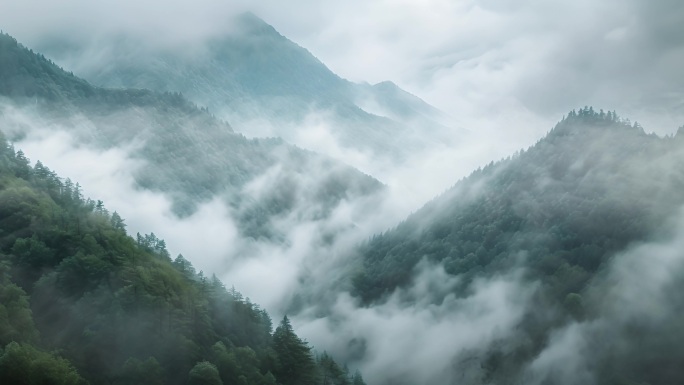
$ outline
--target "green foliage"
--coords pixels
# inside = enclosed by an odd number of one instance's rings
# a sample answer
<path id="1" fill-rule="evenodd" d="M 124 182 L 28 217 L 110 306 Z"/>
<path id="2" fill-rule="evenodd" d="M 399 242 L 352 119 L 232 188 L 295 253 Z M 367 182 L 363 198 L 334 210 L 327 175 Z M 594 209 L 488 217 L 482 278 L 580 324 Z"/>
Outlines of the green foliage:
<path id="1" fill-rule="evenodd" d="M 552 297 L 561 303 L 567 294 L 580 292 L 613 254 L 635 240 L 646 239 L 670 212 L 684 202 L 682 195 L 673 193 L 684 186 L 684 177 L 679 170 L 671 171 L 668 160 L 681 158 L 678 144 L 671 138 L 660 139 L 646 134 L 639 128 L 626 123 L 612 113 L 597 112 L 587 108 L 570 114 L 551 131 L 547 137 L 525 152 L 477 171 L 387 233 L 372 238 L 361 250 L 364 255 L 364 270 L 354 279 L 357 292 L 366 303 L 380 299 L 395 288 L 410 283 L 414 268 L 421 259 L 441 262 L 448 273 L 463 276 L 463 293 L 474 278 L 515 266 L 523 255 L 532 279 L 541 279 Z"/>
<path id="2" fill-rule="evenodd" d="M 125 385 L 164 385 L 164 380 L 163 370 L 157 360 L 153 357 L 150 357 L 144 361 L 141 361 L 135 358 L 129 358 L 123 365 L 116 381 L 118 384 Z"/>
<path id="3" fill-rule="evenodd" d="M 216 366 L 207 361 L 203 361 L 198 363 L 193 367 L 189 373 L 189 385 L 224 385 L 220 377 Z"/>
<path id="4" fill-rule="evenodd" d="M 180 255 L 172 262 L 164 242 L 152 233 L 131 238 L 126 233 L 123 219 L 115 213 L 110 215 L 102 202 L 83 198 L 78 183 L 60 179 L 40 162 L 27 172 L 17 172 L 17 165 L 25 162 L 6 142 L 0 140 L 0 213 L 6 214 L 0 218 L 0 346 L 9 343 L 0 360 L 0 383 L 24 384 L 45 383 L 83 383 L 83 377 L 92 383 L 143 384 L 228 383 L 258 385 L 285 384 L 287 380 L 280 380 L 278 370 L 290 374 L 278 364 L 283 361 L 299 369 L 298 375 L 315 380 L 316 368 L 308 348 L 288 326 L 286 342 L 300 344 L 300 351 L 278 353 L 269 315 L 232 288 L 228 290 L 215 276 L 208 278 L 196 273 L 190 262 Z M 61 356 L 45 353 L 43 349 L 59 349 Z"/>
<path id="5" fill-rule="evenodd" d="M 492 348 L 490 354 L 480 358 L 480 369 L 487 383 L 516 383 L 513 378 L 546 347 L 554 331 L 570 322 L 590 321 L 601 315 L 602 307 L 589 299 L 593 282 L 600 280 L 612 258 L 636 242 L 652 240 L 672 232 L 669 220 L 684 203 L 684 168 L 684 148 L 677 138 L 647 135 L 640 126 L 620 118 L 613 112 L 596 111 L 587 107 L 571 113 L 534 146 L 512 157 L 479 169 L 390 231 L 374 237 L 360 247 L 364 262 L 360 273 L 353 277 L 356 293 L 367 305 L 382 300 L 397 288 L 410 285 L 420 260 L 442 265 L 447 273 L 460 277 L 459 284 L 450 295 L 469 296 L 475 279 L 488 278 L 517 269 L 524 271 L 523 282 L 534 282 L 539 289 L 516 330 L 515 336 L 501 343 L 506 349 Z M 642 346 L 647 339 L 653 344 L 649 355 L 615 349 L 594 365 L 601 370 L 598 379 L 603 380 L 623 371 L 631 378 L 653 379 L 654 383 L 679 382 L 682 378 L 658 367 L 673 368 L 684 351 L 661 340 L 649 325 L 631 325 L 625 333 L 634 338 L 624 344 Z M 671 335 L 682 335 L 673 330 Z"/>
<path id="6" fill-rule="evenodd" d="M 301 351 L 277 351 L 272 333 L 272 322 L 268 313 L 233 289 L 228 291 L 218 279 L 204 277 L 181 255 L 172 262 L 164 241 L 152 233 L 128 237 L 124 220 L 117 212 L 109 213 L 102 201 L 85 198 L 78 182 L 62 179 L 39 161 L 33 167 L 23 152 L 15 150 L 0 132 L 0 261 L 3 276 L 0 287 L 0 342 L 22 341 L 37 349 L 56 349 L 92 383 L 149 383 L 184 384 L 190 372 L 201 377 L 208 373 L 207 362 L 215 366 L 223 383 L 270 384 L 293 382 L 277 378 L 281 374 L 314 383 L 320 371 L 305 344 L 289 329 L 285 342 L 300 344 Z M 288 145 L 279 139 L 251 140 L 234 133 L 231 127 L 174 92 L 159 93 L 140 89 L 109 89 L 96 87 L 62 69 L 40 54 L 34 53 L 6 34 L 0 34 L 0 95 L 22 110 L 65 127 L 82 126 L 82 119 L 88 121 L 84 140 L 100 149 L 127 144 L 141 133 L 148 138 L 138 153 L 144 164 L 134 176 L 139 187 L 166 193 L 173 201 L 173 209 L 179 216 L 192 214 L 198 205 L 218 196 L 230 204 L 240 220 L 241 232 L 254 237 L 278 237 L 270 225 L 271 217 L 286 215 L 304 201 L 309 205 L 312 218 L 326 217 L 342 201 L 372 194 L 383 188 L 379 181 L 330 159 Z M 257 198 L 243 193 L 245 184 L 277 166 L 283 166 L 274 189 L 267 189 Z M 310 176 L 310 169 L 327 171 L 324 178 Z M 324 361 L 328 372 L 338 372 L 328 359 Z M 298 373 L 290 373 L 282 363 L 292 364 Z M 311 68 L 322 68 L 314 61 Z"/>
<path id="7" fill-rule="evenodd" d="M 351 385 L 354 383 L 350 381 L 348 374 L 325 352 L 318 358 L 318 366 L 320 371 L 319 376 L 320 380 L 318 381 L 323 385 Z"/>
<path id="8" fill-rule="evenodd" d="M 360 372 L 357 370 L 352 377 L 351 381 L 352 385 L 366 385 Z"/>
<path id="9" fill-rule="evenodd" d="M 12 342 L 6 346 L 3 353 L 0 357 L 0 382 L 4 384 L 23 385 L 40 385 L 44 384 L 65 385 L 82 385 L 87 383 L 71 365 L 68 361 L 53 354 L 41 351 L 29 345 Z"/>
<path id="10" fill-rule="evenodd" d="M 308 344 L 296 335 L 287 316 L 285 316 L 273 334 L 273 348 L 277 355 L 278 361 L 275 372 L 276 378 L 284 385 L 303 385 L 315 383 L 315 363 Z"/>
<path id="11" fill-rule="evenodd" d="M 12 254 L 17 257 L 19 262 L 30 266 L 34 268 L 39 268 L 46 265 L 50 265 L 53 261 L 54 257 L 52 251 L 43 243 L 34 236 L 30 238 L 20 238 L 16 240 L 11 250 Z"/>
<path id="12" fill-rule="evenodd" d="M 3 346 L 10 342 L 34 342 L 37 338 L 37 331 L 35 328 L 30 307 L 29 306 L 28 297 L 25 291 L 10 281 L 8 275 L 10 267 L 8 262 L 0 259 L 0 346 Z"/>

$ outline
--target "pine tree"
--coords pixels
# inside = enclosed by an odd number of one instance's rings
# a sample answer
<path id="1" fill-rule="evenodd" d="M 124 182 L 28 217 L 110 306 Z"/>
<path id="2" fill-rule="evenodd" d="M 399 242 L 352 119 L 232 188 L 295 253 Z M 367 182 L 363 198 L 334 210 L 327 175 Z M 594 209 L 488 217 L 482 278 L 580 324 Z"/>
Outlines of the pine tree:
<path id="1" fill-rule="evenodd" d="M 352 379 L 352 384 L 355 385 L 366 385 L 366 384 L 363 379 L 361 373 L 357 370 L 353 376 Z"/>
<path id="2" fill-rule="evenodd" d="M 285 385 L 306 385 L 315 383 L 315 363 L 308 344 L 297 336 L 294 331 L 287 316 L 285 316 L 273 334 L 273 346 L 278 358 L 278 362 L 277 369 L 274 373 L 279 382 Z"/>
<path id="3" fill-rule="evenodd" d="M 111 216 L 110 222 L 111 224 L 114 228 L 122 231 L 125 232 L 125 228 L 126 226 L 123 219 L 121 217 L 116 211 L 114 211 Z"/>

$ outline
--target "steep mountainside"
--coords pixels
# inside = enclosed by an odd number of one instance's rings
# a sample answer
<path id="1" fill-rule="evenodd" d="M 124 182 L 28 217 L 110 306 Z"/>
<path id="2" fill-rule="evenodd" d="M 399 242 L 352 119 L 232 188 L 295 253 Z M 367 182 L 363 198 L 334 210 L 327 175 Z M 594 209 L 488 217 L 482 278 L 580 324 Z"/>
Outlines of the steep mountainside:
<path id="1" fill-rule="evenodd" d="M 439 140 L 430 136 L 437 132 L 451 131 L 438 122 L 443 114 L 423 101 L 388 82 L 373 86 L 353 83 L 337 76 L 309 52 L 281 35 L 272 27 L 248 12 L 225 22 L 230 25 L 230 31 L 196 46 L 189 46 L 156 48 L 122 36 L 92 43 L 92 47 L 49 41 L 42 49 L 54 58 L 96 84 L 110 87 L 143 88 L 160 91 L 180 92 L 193 101 L 235 124 L 238 130 L 248 134 L 252 132 L 251 120 L 266 121 L 272 125 L 272 133 L 289 141 L 296 138 L 295 134 L 309 114 L 326 115 L 326 121 L 333 123 L 331 131 L 343 145 L 400 160 L 417 149 Z"/>
<path id="2" fill-rule="evenodd" d="M 82 143 L 95 148 L 135 147 L 134 156 L 144 163 L 135 176 L 139 187 L 165 193 L 173 199 L 175 213 L 186 215 L 193 212 L 197 203 L 221 196 L 237 212 L 243 231 L 252 236 L 272 236 L 268 223 L 271 217 L 287 214 L 301 200 L 309 202 L 308 218 L 324 217 L 343 199 L 369 195 L 382 189 L 381 184 L 372 178 L 333 160 L 289 145 L 278 139 L 249 140 L 233 132 L 230 126 L 176 94 L 140 90 L 99 88 L 61 69 L 43 57 L 23 47 L 8 35 L 0 35 L 0 94 L 26 114 L 46 125 L 58 124 L 70 130 Z M 251 193 L 246 187 L 251 180 L 277 169 L 269 189 L 258 195 Z M 22 135 L 26 130 L 19 121 L 8 132 L 13 135 Z"/>
<path id="3" fill-rule="evenodd" d="M 663 384 L 682 382 L 684 378 L 676 369 L 684 355 L 684 348 L 668 343 L 657 330 L 662 327 L 673 338 L 684 337 L 684 325 L 676 326 L 675 314 L 661 310 L 620 323 L 608 294 L 622 283 L 610 279 L 626 254 L 643 242 L 661 242 L 677 235 L 675 228 L 684 200 L 684 141 L 681 136 L 663 138 L 646 134 L 640 126 L 621 120 L 615 114 L 586 108 L 567 116 L 543 139 L 526 151 L 477 171 L 387 233 L 376 236 L 360 248 L 365 260 L 363 270 L 355 279 L 356 293 L 368 304 L 379 303 L 396 288 L 410 285 L 420 260 L 441 264 L 448 274 L 461 277 L 455 294 L 466 297 L 477 280 L 522 269 L 524 282 L 539 284 L 535 299 L 513 337 L 485 349 L 472 365 L 472 383 L 547 383 L 526 378 L 528 366 L 553 342 L 554 333 L 568 325 L 597 328 L 605 320 L 613 319 L 611 335 L 602 335 L 602 345 L 583 354 L 592 362 L 589 371 L 599 383 L 631 384 L 636 383 Z M 681 310 L 682 299 L 668 297 L 659 305 Z M 675 278 L 668 290 L 682 290 L 684 282 Z M 552 383 L 563 383 L 559 372 L 546 379 Z M 634 312 L 647 305 L 635 299 Z M 642 258 L 653 258 L 653 264 L 659 263 L 656 255 L 647 255 Z M 660 285 L 654 280 L 643 285 Z"/>
<path id="4" fill-rule="evenodd" d="M 360 374 L 350 375 L 326 354 L 314 358 L 309 346 L 296 335 L 286 316 L 274 332 L 269 315 L 233 289 L 229 290 L 215 277 L 207 278 L 180 255 L 172 261 L 164 241 L 151 234 L 134 239 L 126 234 L 124 221 L 116 212 L 109 213 L 101 202 L 83 198 L 77 184 L 61 179 L 38 161 L 33 168 L 21 151 L 15 152 L 0 132 L 0 383 L 15 384 L 273 384 L 364 384 Z"/>

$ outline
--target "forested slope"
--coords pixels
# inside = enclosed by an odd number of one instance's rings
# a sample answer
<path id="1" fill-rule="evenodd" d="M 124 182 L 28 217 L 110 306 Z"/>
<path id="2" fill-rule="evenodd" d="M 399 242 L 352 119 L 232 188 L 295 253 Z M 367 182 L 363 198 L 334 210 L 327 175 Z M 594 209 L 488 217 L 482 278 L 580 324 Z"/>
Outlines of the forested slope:
<path id="1" fill-rule="evenodd" d="M 110 214 L 101 202 L 82 197 L 79 185 L 61 179 L 38 161 L 33 168 L 21 151 L 17 152 L 0 135 L 0 382 L 10 384 L 274 384 L 363 383 L 360 374 L 350 375 L 326 354 L 314 357 L 307 343 L 298 338 L 286 317 L 273 332 L 270 318 L 265 311 L 233 289 L 227 290 L 219 280 L 196 272 L 183 255 L 171 259 L 164 242 L 151 233 L 134 239 L 126 234 L 125 221 L 115 212 Z"/>
<path id="2" fill-rule="evenodd" d="M 569 268 L 576 280 L 555 283 L 559 296 L 581 290 L 589 277 L 614 253 L 630 243 L 645 239 L 665 224 L 664 220 L 683 203 L 684 171 L 676 167 L 684 152 L 680 138 L 662 138 L 644 133 L 641 128 L 624 122 L 611 113 L 582 110 L 572 113 L 534 146 L 511 157 L 478 170 L 429 203 L 391 231 L 375 237 L 364 247 L 367 273 L 358 279 L 359 293 L 370 302 L 409 280 L 411 268 L 423 258 L 443 262 L 448 273 L 474 276 L 491 273 L 516 264 L 515 255 L 524 251 L 526 265 L 534 267 L 534 276 L 545 276 L 563 266 Z"/>
<path id="3" fill-rule="evenodd" d="M 571 113 L 534 146 L 511 157 L 478 170 L 388 232 L 375 236 L 359 248 L 364 258 L 363 269 L 354 279 L 356 294 L 369 306 L 381 302 L 397 288 L 412 285 L 420 260 L 442 265 L 447 273 L 461 278 L 454 294 L 465 297 L 472 292 L 474 282 L 520 270 L 524 282 L 539 285 L 526 316 L 510 339 L 484 349 L 488 353 L 479 357 L 479 383 L 524 383 L 525 368 L 549 345 L 554 332 L 568 325 L 597 325 L 613 316 L 606 298 L 618 281 L 606 284 L 622 254 L 645 242 L 659 242 L 674 236 L 684 200 L 684 142 L 680 134 L 663 138 L 645 133 L 642 128 L 610 113 L 586 108 Z M 599 383 L 637 383 L 664 384 L 681 382 L 684 378 L 674 370 L 684 355 L 684 349 L 668 344 L 656 330 L 660 326 L 672 336 L 684 336 L 684 326 L 674 327 L 674 315 L 665 312 L 652 314 L 654 319 L 634 319 L 626 326 L 615 322 L 611 337 L 600 337 L 621 345 L 608 353 L 609 345 L 586 354 L 588 358 L 602 352 L 591 365 Z M 668 297 L 668 302 L 657 306 L 679 308 L 682 301 Z M 557 374 L 549 383 L 564 383 Z M 671 289 L 679 291 L 681 282 L 677 281 Z M 650 346 L 648 355 L 638 347 Z M 640 309 L 644 302 L 637 302 L 633 309 Z M 655 280 L 643 285 L 659 285 Z"/>
<path id="4" fill-rule="evenodd" d="M 32 127 L 22 127 L 24 120 L 33 118 L 38 126 L 57 126 L 67 130 L 77 138 L 78 143 L 97 149 L 120 148 L 135 148 L 131 156 L 142 162 L 134 177 L 139 187 L 166 194 L 174 203 L 174 211 L 181 216 L 192 214 L 200 203 L 219 197 L 235 210 L 242 231 L 252 237 L 273 236 L 269 223 L 272 218 L 287 215 L 302 201 L 309 202 L 308 219 L 324 217 L 342 200 L 371 195 L 383 189 L 382 185 L 374 179 L 350 167 L 323 156 L 291 146 L 279 139 L 249 139 L 234 133 L 229 125 L 189 102 L 181 94 L 158 93 L 147 90 L 98 88 L 63 70 L 42 56 L 24 47 L 11 37 L 3 34 L 0 38 L 0 95 L 25 116 L 11 131 L 19 137 Z M 278 170 L 272 188 L 257 197 L 244 188 L 249 182 L 273 170 Z M 8 107 L 0 105 L 0 113 L 9 116 Z"/>

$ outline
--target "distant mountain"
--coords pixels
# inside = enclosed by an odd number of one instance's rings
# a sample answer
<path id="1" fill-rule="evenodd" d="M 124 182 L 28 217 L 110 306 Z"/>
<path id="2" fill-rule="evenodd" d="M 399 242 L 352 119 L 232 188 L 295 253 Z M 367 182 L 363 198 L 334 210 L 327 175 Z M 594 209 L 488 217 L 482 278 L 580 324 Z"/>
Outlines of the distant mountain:
<path id="1" fill-rule="evenodd" d="M 268 223 L 273 218 L 289 214 L 297 204 L 307 202 L 307 213 L 300 213 L 305 221 L 326 217 L 341 200 L 372 195 L 384 189 L 378 181 L 332 159 L 288 145 L 279 139 L 248 139 L 234 132 L 230 126 L 176 93 L 162 93 L 145 90 L 100 88 L 66 72 L 44 57 L 24 47 L 9 35 L 0 35 L 0 95 L 34 117 L 48 123 L 58 122 L 71 129 L 81 142 L 95 148 L 110 148 L 120 146 L 138 146 L 135 156 L 145 164 L 135 175 L 139 187 L 167 194 L 174 201 L 174 211 L 181 216 L 193 213 L 198 203 L 220 196 L 236 211 L 242 231 L 251 236 L 274 236 Z M 274 169 L 271 178 L 263 182 L 265 191 L 255 192 L 248 188 L 248 183 Z"/>
<path id="2" fill-rule="evenodd" d="M 681 130 L 676 136 L 663 138 L 645 133 L 640 126 L 618 118 L 615 114 L 586 108 L 571 113 L 534 146 L 511 157 L 478 170 L 388 232 L 375 236 L 360 248 L 364 261 L 363 271 L 355 277 L 356 294 L 369 306 L 383 302 L 396 288 L 412 285 L 418 263 L 424 260 L 441 265 L 449 275 L 461 277 L 453 294 L 464 297 L 473 292 L 473 282 L 522 269 L 525 283 L 537 282 L 540 286 L 521 323 L 510 338 L 468 354 L 477 358 L 454 357 L 454 372 L 472 374 L 471 383 L 519 384 L 524 383 L 576 383 L 560 381 L 559 372 L 535 382 L 528 378 L 530 365 L 552 342 L 551 337 L 564 326 L 578 323 L 591 330 L 606 321 L 611 334 L 595 332 L 602 340 L 600 346 L 584 353 L 597 383 L 634 384 L 666 384 L 683 382 L 684 376 L 677 368 L 684 356 L 684 347 L 667 342 L 684 337 L 684 325 L 675 318 L 681 313 L 658 310 L 654 313 L 624 320 L 606 298 L 621 283 L 609 275 L 610 265 L 620 262 L 620 255 L 641 242 L 660 242 L 676 235 L 673 228 L 684 202 L 684 141 Z M 668 298 L 658 308 L 681 309 L 684 303 L 680 296 Z M 667 289 L 677 293 L 684 288 L 684 281 L 678 279 Z M 637 315 L 647 305 L 635 299 L 632 305 Z M 657 331 L 665 329 L 670 337 L 665 337 Z"/>
<path id="3" fill-rule="evenodd" d="M 331 132 L 345 146 L 401 161 L 417 149 L 422 149 L 441 140 L 441 135 L 455 135 L 455 131 L 443 126 L 440 122 L 444 116 L 440 111 L 389 82 L 374 85 L 356 84 L 338 77 L 308 51 L 281 35 L 272 27 L 251 13 L 246 13 L 225 22 L 230 25 L 229 32 L 196 46 L 155 48 L 125 36 L 113 37 L 87 45 L 76 45 L 63 42 L 47 41 L 41 49 L 59 62 L 75 70 L 94 84 L 110 87 L 139 88 L 170 92 L 180 92 L 191 100 L 233 123 L 240 131 L 251 136 L 260 133 L 255 127 L 266 122 L 272 127 L 268 132 L 296 143 L 296 134 L 310 114 L 325 116 L 325 122 L 332 123 Z"/>

